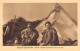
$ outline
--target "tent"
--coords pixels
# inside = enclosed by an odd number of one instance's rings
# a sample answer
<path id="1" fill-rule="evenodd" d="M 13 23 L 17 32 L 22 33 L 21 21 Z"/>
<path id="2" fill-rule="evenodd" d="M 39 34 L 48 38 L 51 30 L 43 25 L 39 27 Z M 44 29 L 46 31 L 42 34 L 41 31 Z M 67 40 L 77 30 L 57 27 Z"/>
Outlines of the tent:
<path id="1" fill-rule="evenodd" d="M 64 43 L 64 40 L 68 40 L 66 41 L 73 40 L 71 41 L 77 40 L 77 26 L 73 21 L 62 7 L 57 3 L 55 6 L 54 10 L 51 11 L 48 17 L 43 19 L 43 21 L 39 23 L 39 24 L 36 28 L 39 33 L 38 43 L 39 42 L 42 40 L 42 33 L 45 28 L 45 24 L 47 21 L 51 22 L 53 28 L 54 27 L 57 31 L 57 33 L 59 38 L 59 42 L 60 44 Z"/>

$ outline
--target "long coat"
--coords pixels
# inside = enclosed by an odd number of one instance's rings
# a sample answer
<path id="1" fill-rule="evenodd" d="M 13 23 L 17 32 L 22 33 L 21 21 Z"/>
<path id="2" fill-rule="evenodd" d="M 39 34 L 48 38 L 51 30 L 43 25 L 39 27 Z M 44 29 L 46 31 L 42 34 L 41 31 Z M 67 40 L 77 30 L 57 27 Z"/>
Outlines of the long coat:
<path id="1" fill-rule="evenodd" d="M 58 37 L 57 32 L 54 28 L 52 28 L 49 30 L 45 29 L 42 34 L 43 35 L 43 39 L 42 42 L 43 42 L 45 46 L 50 46 L 59 45 Z"/>
<path id="2" fill-rule="evenodd" d="M 26 30 L 25 28 L 22 32 L 21 30 L 22 43 L 25 45 L 32 46 L 33 45 L 37 45 L 37 39 L 39 36 L 37 31 L 33 29 L 30 30 L 26 28 Z"/>

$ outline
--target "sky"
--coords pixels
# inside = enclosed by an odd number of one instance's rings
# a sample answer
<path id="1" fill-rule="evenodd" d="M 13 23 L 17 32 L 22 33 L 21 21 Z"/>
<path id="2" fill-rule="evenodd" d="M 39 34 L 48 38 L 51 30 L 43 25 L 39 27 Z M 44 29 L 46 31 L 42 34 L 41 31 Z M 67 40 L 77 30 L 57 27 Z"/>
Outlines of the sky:
<path id="1" fill-rule="evenodd" d="M 47 17 L 52 10 L 54 9 L 55 5 L 55 3 L 4 3 L 3 6 L 3 21 L 4 23 L 3 24 L 7 23 L 9 20 L 13 19 L 16 14 L 17 19 L 19 17 L 22 17 L 28 21 L 31 21 L 40 20 Z M 77 4 L 75 3 L 59 3 L 64 9 L 71 17 L 69 18 L 71 18 L 75 21 L 77 21 Z"/>

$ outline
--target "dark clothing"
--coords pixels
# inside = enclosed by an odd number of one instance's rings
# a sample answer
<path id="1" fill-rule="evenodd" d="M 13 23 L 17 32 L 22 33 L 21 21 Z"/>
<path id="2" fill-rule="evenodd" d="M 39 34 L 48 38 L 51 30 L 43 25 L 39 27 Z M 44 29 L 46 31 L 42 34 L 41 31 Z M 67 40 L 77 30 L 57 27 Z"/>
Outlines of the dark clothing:
<path id="1" fill-rule="evenodd" d="M 21 32 L 22 40 L 22 44 L 29 46 L 36 45 L 37 45 L 37 39 L 39 36 L 37 31 L 29 29 L 26 29 Z"/>
<path id="2" fill-rule="evenodd" d="M 42 36 L 43 34 L 43 40 L 42 40 L 44 44 L 48 46 L 49 44 L 49 46 L 54 45 L 58 45 L 59 43 L 57 33 L 55 29 L 53 28 L 49 30 L 47 30 L 47 29 L 43 31 Z"/>
<path id="3" fill-rule="evenodd" d="M 4 30 L 3 35 L 3 43 L 6 44 L 9 39 L 10 41 L 13 37 L 12 36 L 12 30 L 11 26 L 7 25 Z"/>

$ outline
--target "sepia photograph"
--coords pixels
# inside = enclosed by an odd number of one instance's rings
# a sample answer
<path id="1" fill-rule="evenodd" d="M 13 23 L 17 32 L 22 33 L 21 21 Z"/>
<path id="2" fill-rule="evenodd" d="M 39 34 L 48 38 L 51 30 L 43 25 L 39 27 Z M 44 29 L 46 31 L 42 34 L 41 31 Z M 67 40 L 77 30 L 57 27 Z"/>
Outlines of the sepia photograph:
<path id="1" fill-rule="evenodd" d="M 3 40 L 2 38 L 3 42 L 3 46 L 77 46 L 78 44 L 78 38 L 77 40 L 78 36 L 77 38 L 78 33 L 77 28 L 78 25 L 77 20 L 77 3 L 3 3 Z"/>

